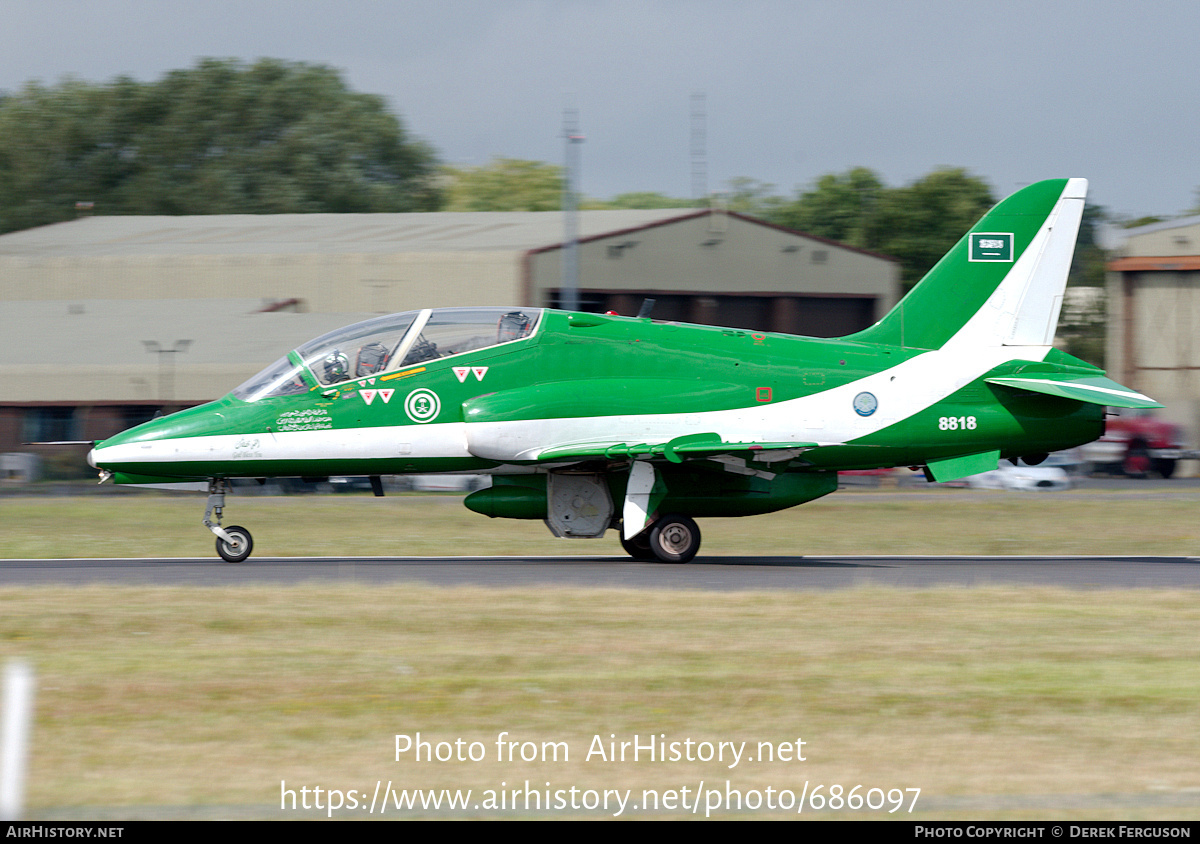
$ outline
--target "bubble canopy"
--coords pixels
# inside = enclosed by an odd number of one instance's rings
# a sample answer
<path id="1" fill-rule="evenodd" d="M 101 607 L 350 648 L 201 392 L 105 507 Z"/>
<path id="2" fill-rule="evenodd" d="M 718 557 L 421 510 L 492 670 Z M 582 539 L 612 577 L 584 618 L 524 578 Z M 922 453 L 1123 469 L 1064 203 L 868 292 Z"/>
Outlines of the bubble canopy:
<path id="1" fill-rule="evenodd" d="M 430 361 L 517 341 L 533 335 L 540 321 L 542 308 L 476 308 L 427 309 L 382 316 L 335 330 L 306 343 L 249 379 L 231 393 L 235 398 L 250 402 L 272 397 L 305 393 L 317 386 L 329 386 L 359 378 L 369 377 Z"/>

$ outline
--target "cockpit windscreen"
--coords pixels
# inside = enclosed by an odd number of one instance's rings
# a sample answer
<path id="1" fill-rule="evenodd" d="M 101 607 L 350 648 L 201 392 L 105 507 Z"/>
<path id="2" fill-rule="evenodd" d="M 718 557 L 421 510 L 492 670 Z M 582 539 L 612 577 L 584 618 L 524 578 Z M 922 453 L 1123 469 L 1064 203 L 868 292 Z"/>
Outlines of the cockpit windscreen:
<path id="1" fill-rule="evenodd" d="M 426 362 L 524 339 L 535 332 L 543 310 L 488 307 L 412 311 L 380 317 L 335 330 L 310 341 L 234 390 L 233 395 L 245 401 L 304 392 L 317 385 L 328 386 L 359 378 L 369 377 Z"/>

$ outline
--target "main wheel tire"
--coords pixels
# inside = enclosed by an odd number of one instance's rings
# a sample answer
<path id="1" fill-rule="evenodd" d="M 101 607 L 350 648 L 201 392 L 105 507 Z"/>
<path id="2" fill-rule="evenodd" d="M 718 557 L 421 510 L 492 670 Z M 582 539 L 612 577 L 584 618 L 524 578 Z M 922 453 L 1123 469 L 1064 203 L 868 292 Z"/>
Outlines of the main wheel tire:
<path id="1" fill-rule="evenodd" d="M 656 558 L 663 562 L 672 563 L 686 563 L 694 557 L 700 547 L 701 537 L 697 524 L 689 517 L 677 515 L 669 515 L 661 518 L 654 524 L 649 535 L 650 549 Z"/>
<path id="2" fill-rule="evenodd" d="M 227 534 L 235 540 L 232 544 L 221 537 L 216 537 L 216 549 L 218 553 L 227 563 L 240 563 L 249 557 L 253 548 L 253 542 L 251 534 L 246 528 L 239 526 L 232 526 L 224 528 Z"/>
<path id="3" fill-rule="evenodd" d="M 644 531 L 627 540 L 621 535 L 620 542 L 622 547 L 633 559 L 643 561 L 648 561 L 656 559 L 655 555 L 651 547 L 648 531 Z"/>

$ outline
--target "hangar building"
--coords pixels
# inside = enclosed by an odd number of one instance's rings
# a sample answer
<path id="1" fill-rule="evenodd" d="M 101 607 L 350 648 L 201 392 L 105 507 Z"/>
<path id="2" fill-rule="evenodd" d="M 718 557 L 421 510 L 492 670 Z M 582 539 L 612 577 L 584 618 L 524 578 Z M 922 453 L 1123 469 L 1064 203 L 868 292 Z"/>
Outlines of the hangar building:
<path id="1" fill-rule="evenodd" d="M 155 413 L 218 398 L 290 349 L 326 331 L 379 313 L 463 305 L 557 306 L 560 296 L 563 219 L 561 212 L 441 213 L 396 214 L 215 215 L 172 217 L 95 216 L 0 236 L 0 452 L 16 450 L 23 441 L 104 438 Z M 580 211 L 580 296 L 583 309 L 635 314 L 645 296 L 656 298 L 653 318 L 835 337 L 869 326 L 898 301 L 900 270 L 895 260 L 730 212 L 711 210 Z"/>
<path id="2" fill-rule="evenodd" d="M 1107 266 L 1108 330 L 1106 355 L 1108 371 L 1115 379 L 1155 398 L 1166 406 L 1160 416 L 1184 428 L 1186 444 L 1194 448 L 1200 443 L 1200 215 L 1130 229 Z"/>

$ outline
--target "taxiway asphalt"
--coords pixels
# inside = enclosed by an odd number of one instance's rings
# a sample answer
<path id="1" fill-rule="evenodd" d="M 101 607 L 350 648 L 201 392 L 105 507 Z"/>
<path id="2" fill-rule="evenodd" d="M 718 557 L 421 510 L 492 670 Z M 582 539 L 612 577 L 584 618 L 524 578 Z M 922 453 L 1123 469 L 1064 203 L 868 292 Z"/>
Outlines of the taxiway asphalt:
<path id="1" fill-rule="evenodd" d="M 216 558 L 0 560 L 0 586 L 111 584 L 222 587 L 255 584 L 285 585 L 312 582 L 379 584 L 412 582 L 447 587 L 469 585 L 500 587 L 554 586 L 584 588 L 682 589 L 720 591 L 847 588 L 866 585 L 906 587 L 1017 585 L 1087 589 L 1200 588 L 1200 557 L 995 557 L 840 556 L 700 557 L 685 565 L 637 562 L 624 557 L 271 558 L 258 556 L 242 564 L 227 564 Z"/>

